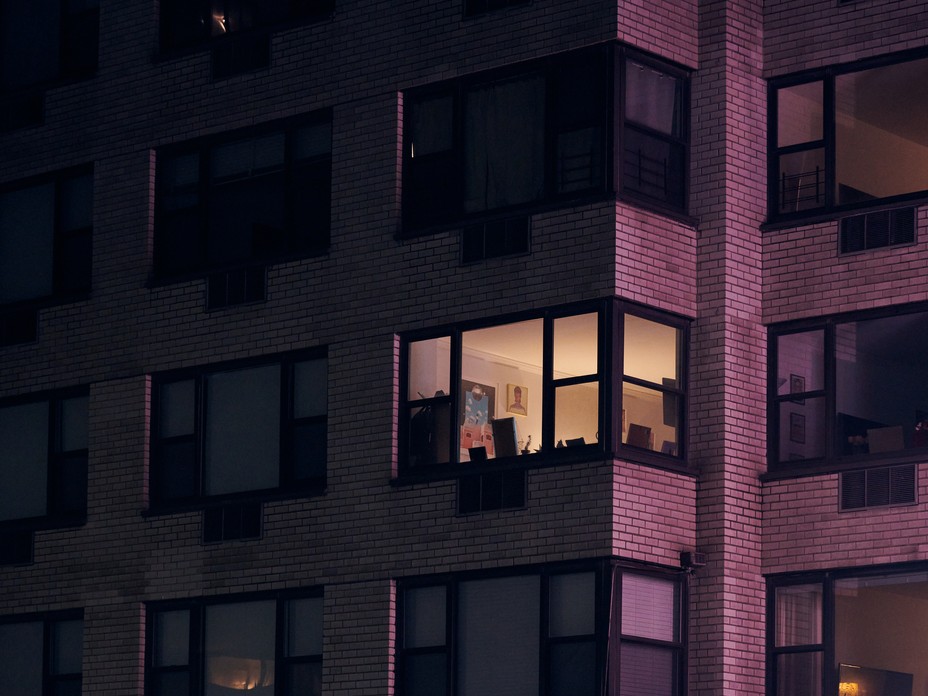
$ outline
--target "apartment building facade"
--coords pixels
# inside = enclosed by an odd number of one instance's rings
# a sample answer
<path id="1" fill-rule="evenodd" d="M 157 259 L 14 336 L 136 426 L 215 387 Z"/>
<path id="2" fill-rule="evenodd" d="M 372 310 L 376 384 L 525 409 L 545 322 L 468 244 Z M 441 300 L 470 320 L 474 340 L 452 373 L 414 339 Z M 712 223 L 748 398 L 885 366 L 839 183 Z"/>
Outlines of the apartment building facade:
<path id="1" fill-rule="evenodd" d="M 919 533 L 928 517 L 920 465 L 928 442 L 928 399 L 918 374 L 927 338 L 928 288 L 922 288 L 928 191 L 928 134 L 920 116 L 928 95 L 928 17 L 917 0 L 658 2 L 250 0 L 51 0 L 26 4 L 0 2 L 0 694 L 193 695 L 267 694 L 500 695 L 928 694 L 928 550 Z"/>

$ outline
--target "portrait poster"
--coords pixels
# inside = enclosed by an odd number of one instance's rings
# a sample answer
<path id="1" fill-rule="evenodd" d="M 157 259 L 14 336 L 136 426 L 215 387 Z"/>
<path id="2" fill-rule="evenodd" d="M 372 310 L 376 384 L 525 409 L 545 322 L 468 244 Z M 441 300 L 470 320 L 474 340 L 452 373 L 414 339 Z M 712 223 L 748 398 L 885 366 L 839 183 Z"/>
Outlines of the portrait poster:
<path id="1" fill-rule="evenodd" d="M 528 388 L 522 385 L 511 384 L 507 384 L 506 405 L 507 403 L 506 412 L 510 414 L 522 416 L 527 416 L 529 407 Z"/>
<path id="2" fill-rule="evenodd" d="M 475 425 L 480 426 L 488 424 L 495 416 L 495 387 L 468 380 L 462 380 L 461 391 L 463 397 L 462 420 L 463 425 Z"/>

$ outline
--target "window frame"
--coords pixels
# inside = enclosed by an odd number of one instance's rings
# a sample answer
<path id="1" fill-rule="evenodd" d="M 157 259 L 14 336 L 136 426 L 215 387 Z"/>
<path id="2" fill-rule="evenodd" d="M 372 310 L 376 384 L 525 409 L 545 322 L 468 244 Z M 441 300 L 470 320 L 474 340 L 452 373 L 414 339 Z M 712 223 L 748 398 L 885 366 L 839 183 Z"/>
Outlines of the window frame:
<path id="1" fill-rule="evenodd" d="M 402 227 L 397 236 L 401 239 L 415 238 L 466 225 L 489 222 L 605 198 L 610 196 L 673 217 L 686 217 L 688 213 L 689 157 L 690 70 L 662 58 L 613 41 L 567 53 L 408 89 L 403 92 L 404 115 Z M 470 212 L 465 211 L 463 182 L 466 175 L 464 144 L 465 112 L 465 94 L 483 87 L 532 76 L 543 80 L 545 104 L 542 127 L 544 133 L 542 191 L 538 199 Z M 587 187 L 559 190 L 557 173 L 558 135 L 568 132 L 558 116 L 558 73 L 564 68 L 580 65 L 585 61 L 600 68 L 602 112 L 593 119 L 601 141 L 597 144 L 599 164 L 590 163 L 591 178 L 596 179 Z M 637 191 L 626 182 L 621 170 L 624 156 L 617 155 L 618 144 L 625 143 L 628 129 L 639 131 L 682 150 L 680 172 L 682 183 L 679 205 Z M 450 148 L 435 155 L 448 186 L 440 192 L 452 197 L 448 202 L 439 195 L 438 211 L 420 210 L 423 193 L 414 184 L 415 172 L 428 165 L 416 166 L 413 161 L 412 115 L 416 104 L 439 98 L 451 100 Z M 625 117 L 624 66 L 630 61 L 638 62 L 680 81 L 679 91 L 681 114 L 675 119 L 680 131 L 667 136 Z"/>
<path id="2" fill-rule="evenodd" d="M 72 450 L 63 450 L 61 445 L 63 423 L 62 402 L 74 398 L 87 398 L 89 405 L 90 388 L 85 385 L 48 392 L 29 394 L 0 401 L 0 409 L 33 404 L 46 404 L 48 419 L 45 497 L 46 512 L 42 515 L 0 520 L 0 531 L 18 531 L 73 527 L 85 525 L 87 517 L 87 502 L 88 468 L 90 447 Z M 62 509 L 58 497 L 64 494 L 61 471 L 69 459 L 79 459 L 77 475 L 81 485 L 73 511 Z M 88 418 L 87 435 L 89 441 L 90 431 Z"/>
<path id="3" fill-rule="evenodd" d="M 839 77 L 928 58 L 928 49 L 914 49 L 795 73 L 770 79 L 767 84 L 768 121 L 767 128 L 767 204 L 768 214 L 764 229 L 774 228 L 828 221 L 865 212 L 875 212 L 903 207 L 928 200 L 928 189 L 868 200 L 838 204 L 835 199 L 836 159 L 836 118 L 835 80 Z M 778 143 L 778 93 L 780 89 L 816 83 L 822 82 L 822 135 L 820 139 L 780 147 Z M 792 212 L 781 212 L 779 196 L 780 156 L 822 148 L 824 161 L 823 178 L 823 205 Z"/>
<path id="4" fill-rule="evenodd" d="M 559 306 L 461 323 L 440 328 L 399 333 L 399 417 L 398 482 L 413 482 L 514 469 L 606 458 L 618 458 L 689 474 L 694 473 L 688 462 L 688 374 L 690 321 L 683 317 L 615 298 Z M 462 391 L 462 336 L 470 331 L 505 326 L 531 320 L 543 321 L 542 410 L 542 436 L 531 444 L 542 449 L 526 456 L 492 458 L 486 462 L 459 462 Z M 627 314 L 669 327 L 677 332 L 676 366 L 680 384 L 670 388 L 631 377 L 630 382 L 678 396 L 677 451 L 674 455 L 622 443 L 622 413 L 624 365 L 624 318 Z M 594 313 L 598 316 L 597 375 L 600 441 L 579 446 L 556 447 L 555 436 L 555 394 L 558 387 L 592 382 L 589 375 L 556 379 L 553 374 L 553 326 L 556 319 Z M 410 371 L 410 344 L 439 338 L 450 338 L 450 394 L 413 399 L 408 398 Z M 448 463 L 410 464 L 409 435 L 413 409 L 436 406 L 448 407 L 450 432 Z"/>
<path id="5" fill-rule="evenodd" d="M 318 599 L 323 601 L 323 611 L 320 617 L 319 631 L 324 636 L 324 587 L 305 588 L 147 602 L 145 606 L 145 621 L 146 635 L 144 693 L 149 696 L 156 693 L 156 678 L 162 674 L 187 672 L 188 676 L 188 695 L 204 694 L 206 685 L 206 615 L 208 607 L 225 607 L 258 602 L 274 602 L 275 631 L 274 642 L 274 684 L 287 684 L 286 674 L 288 666 L 296 664 L 323 664 L 324 652 L 316 655 L 288 655 L 287 636 L 289 602 L 307 599 Z M 188 639 L 187 661 L 186 665 L 155 665 L 156 655 L 155 621 L 160 614 L 178 611 L 188 612 Z"/>
<path id="6" fill-rule="evenodd" d="M 41 658 L 42 669 L 41 680 L 43 693 L 53 693 L 56 683 L 69 681 L 81 684 L 83 680 L 83 657 L 84 609 L 67 609 L 39 614 L 30 614 L 0 617 L 0 626 L 41 623 L 43 631 L 43 654 Z M 57 674 L 53 672 L 54 633 L 58 624 L 80 620 L 82 637 L 81 652 L 81 672 Z"/>
<path id="7" fill-rule="evenodd" d="M 445 696 L 454 696 L 457 692 L 459 636 L 455 634 L 461 620 L 459 588 L 465 583 L 512 578 L 537 577 L 539 582 L 538 629 L 538 671 L 539 695 L 547 695 L 551 688 L 549 674 L 551 646 L 593 640 L 596 668 L 595 685 L 619 696 L 620 660 L 621 643 L 630 641 L 669 647 L 673 652 L 677 676 L 674 696 L 686 694 L 687 616 L 688 574 L 682 571 L 622 562 L 616 559 L 596 559 L 549 564 L 521 566 L 436 575 L 401 577 L 396 580 L 396 621 L 395 632 L 397 695 L 402 696 L 406 693 L 406 657 L 427 654 L 445 654 L 446 672 Z M 670 643 L 630 637 L 622 635 L 622 578 L 625 574 L 660 578 L 675 584 L 677 641 Z M 563 636 L 550 635 L 549 610 L 552 577 L 586 573 L 594 574 L 593 593 L 594 633 Z M 405 591 L 443 586 L 445 595 L 445 644 L 440 646 L 405 647 Z"/>
<path id="8" fill-rule="evenodd" d="M 272 499 L 324 494 L 327 480 L 328 436 L 328 396 L 329 370 L 327 348 L 318 348 L 275 356 L 211 364 L 199 367 L 161 372 L 152 376 L 150 457 L 149 478 L 150 493 L 148 513 L 171 512 L 178 510 L 210 508 L 232 502 L 262 501 Z M 207 379 L 217 374 L 267 367 L 277 367 L 279 371 L 280 420 L 277 425 L 278 441 L 278 486 L 269 488 L 251 489 L 210 495 L 204 492 L 204 480 L 207 463 L 205 456 L 207 417 L 204 399 Z M 294 412 L 294 370 L 298 363 L 322 361 L 326 368 L 326 414 L 296 418 Z M 194 381 L 193 425 L 194 433 L 164 437 L 159 435 L 163 417 L 160 406 L 160 396 L 166 384 Z M 162 454 L 164 445 L 182 441 L 192 442 L 195 493 L 171 497 L 161 493 L 157 482 L 159 477 L 168 474 L 162 469 L 167 465 Z M 322 474 L 302 479 L 296 477 L 292 441 L 293 429 L 299 425 L 321 423 L 325 428 L 325 443 Z"/>
<path id="9" fill-rule="evenodd" d="M 852 312 L 768 325 L 767 388 L 767 472 L 761 476 L 765 480 L 885 466 L 889 464 L 923 461 L 924 450 L 910 447 L 887 452 L 842 454 L 836 451 L 837 407 L 836 353 L 835 334 L 836 328 L 841 325 L 917 314 L 928 313 L 928 304 L 919 303 Z M 825 423 L 823 456 L 796 460 L 781 460 L 779 448 L 780 429 L 780 404 L 815 398 L 824 399 Z M 785 336 L 819 331 L 823 331 L 823 386 L 819 389 L 808 389 L 804 391 L 777 393 L 778 367 L 778 338 Z"/>
<path id="10" fill-rule="evenodd" d="M 331 144 L 332 113 L 329 108 L 297 117 L 232 131 L 221 132 L 199 139 L 166 145 L 157 149 L 153 284 L 160 284 L 177 282 L 225 271 L 273 264 L 289 260 L 325 256 L 329 251 L 331 228 L 332 149 Z M 218 185 L 211 181 L 210 165 L 212 152 L 219 148 L 274 135 L 283 135 L 284 158 L 279 173 L 284 178 L 281 214 L 283 219 L 282 248 L 262 252 L 253 250 L 249 256 L 227 261 L 211 259 L 208 248 L 211 233 L 210 208 Z M 296 201 L 295 178 L 304 170 L 314 171 L 314 178 L 327 179 L 325 221 L 324 228 L 312 231 L 301 244 L 301 229 L 295 225 Z M 165 169 L 174 161 L 187 156 L 197 157 L 197 183 L 186 194 L 197 197 L 196 203 L 169 212 L 165 199 L 171 194 Z M 170 249 L 167 238 L 169 220 L 185 213 L 193 217 L 197 233 L 195 242 L 198 258 L 186 267 L 172 268 L 179 251 Z M 297 132 L 313 126 L 328 126 L 330 134 L 328 155 L 317 155 L 298 162 L 293 157 Z M 251 181 L 258 177 L 250 176 L 245 181 Z"/>
<path id="11" fill-rule="evenodd" d="M 766 579 L 766 637 L 765 642 L 766 664 L 766 693 L 770 696 L 776 696 L 778 672 L 776 667 L 778 655 L 817 652 L 822 653 L 822 694 L 838 694 L 838 675 L 836 667 L 836 635 L 835 584 L 841 580 L 902 576 L 909 574 L 928 572 L 928 563 L 924 562 L 863 566 L 835 569 L 827 569 L 804 572 L 791 572 L 769 575 Z M 822 642 L 787 646 L 776 646 L 777 613 L 776 592 L 779 588 L 817 584 L 821 589 L 822 602 L 820 619 Z"/>
<path id="12" fill-rule="evenodd" d="M 8 302 L 0 301 L 0 314 L 21 309 L 40 308 L 79 301 L 87 298 L 92 291 L 93 253 L 94 168 L 92 162 L 70 168 L 15 181 L 0 185 L 0 196 L 49 185 L 53 186 L 53 219 L 51 261 L 51 272 L 52 289 L 50 293 Z M 91 225 L 70 230 L 64 229 L 63 211 L 64 203 L 63 187 L 68 183 L 85 177 L 90 177 L 91 197 L 89 204 L 91 215 Z M 86 279 L 79 287 L 72 289 L 65 288 L 63 276 L 67 273 L 65 253 L 61 247 L 68 241 L 80 237 L 86 237 L 86 268 L 77 268 L 78 272 Z"/>

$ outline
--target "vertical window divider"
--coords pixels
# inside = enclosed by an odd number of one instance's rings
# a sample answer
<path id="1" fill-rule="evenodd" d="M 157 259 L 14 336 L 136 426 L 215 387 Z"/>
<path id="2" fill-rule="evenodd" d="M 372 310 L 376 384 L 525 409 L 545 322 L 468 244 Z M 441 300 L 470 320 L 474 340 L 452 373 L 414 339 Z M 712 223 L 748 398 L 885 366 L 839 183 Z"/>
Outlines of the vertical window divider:
<path id="1" fill-rule="evenodd" d="M 556 390 L 553 383 L 553 364 L 554 342 L 553 328 L 554 320 L 549 312 L 544 314 L 543 323 L 542 350 L 542 377 L 543 403 L 549 405 L 543 410 L 542 419 L 542 451 L 551 451 L 555 446 L 555 418 L 557 405 L 555 400 L 556 396 Z"/>
<path id="2" fill-rule="evenodd" d="M 450 411 L 451 421 L 450 425 L 451 433 L 449 440 L 450 450 L 447 454 L 449 463 L 454 463 L 460 450 L 461 434 L 461 415 L 460 410 L 464 395 L 461 391 L 463 339 L 462 332 L 458 327 L 451 332 L 451 346 L 450 357 L 451 361 L 450 386 L 451 398 Z"/>

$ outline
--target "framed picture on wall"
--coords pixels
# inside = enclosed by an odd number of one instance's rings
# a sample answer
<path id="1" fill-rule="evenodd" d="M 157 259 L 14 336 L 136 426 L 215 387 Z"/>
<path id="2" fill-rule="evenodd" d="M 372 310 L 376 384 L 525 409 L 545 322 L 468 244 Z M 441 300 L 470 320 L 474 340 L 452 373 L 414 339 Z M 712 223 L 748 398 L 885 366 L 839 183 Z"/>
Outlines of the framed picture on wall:
<path id="1" fill-rule="evenodd" d="M 480 426 L 489 424 L 495 416 L 495 403 L 496 387 L 467 380 L 462 380 L 461 391 L 463 397 L 462 424 L 467 425 L 476 425 Z"/>
<path id="2" fill-rule="evenodd" d="M 790 374 L 790 394 L 796 394 L 805 392 L 805 380 L 803 376 L 795 374 Z M 792 402 L 799 404 L 805 404 L 805 399 L 791 399 Z"/>
<path id="3" fill-rule="evenodd" d="M 507 384 L 506 404 L 507 402 L 506 412 L 515 415 L 524 416 L 528 416 L 528 388 L 521 385 Z"/>
<path id="4" fill-rule="evenodd" d="M 790 441 L 799 444 L 804 444 L 806 440 L 806 422 L 805 415 L 794 412 L 790 414 L 789 437 Z"/>

